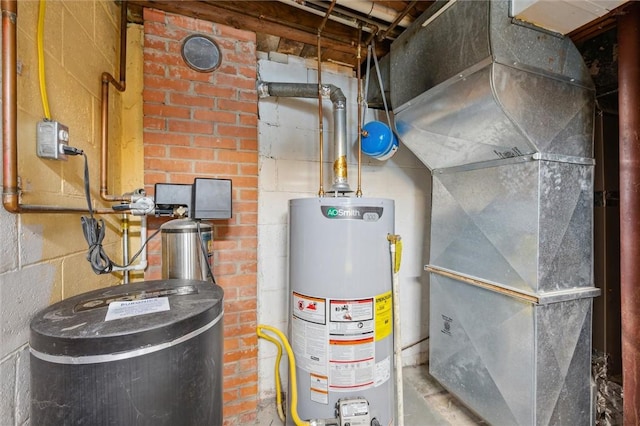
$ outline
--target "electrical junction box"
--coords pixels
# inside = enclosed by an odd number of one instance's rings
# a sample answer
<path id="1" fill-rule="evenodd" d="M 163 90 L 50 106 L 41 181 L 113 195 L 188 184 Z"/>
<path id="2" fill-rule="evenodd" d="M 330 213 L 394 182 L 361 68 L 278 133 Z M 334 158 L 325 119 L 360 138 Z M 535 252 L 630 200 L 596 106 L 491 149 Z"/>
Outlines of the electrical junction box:
<path id="1" fill-rule="evenodd" d="M 43 120 L 37 123 L 37 154 L 40 158 L 44 158 L 62 160 L 66 160 L 67 158 L 63 151 L 63 146 L 67 145 L 69 141 L 69 131 L 68 127 L 56 121 Z"/>

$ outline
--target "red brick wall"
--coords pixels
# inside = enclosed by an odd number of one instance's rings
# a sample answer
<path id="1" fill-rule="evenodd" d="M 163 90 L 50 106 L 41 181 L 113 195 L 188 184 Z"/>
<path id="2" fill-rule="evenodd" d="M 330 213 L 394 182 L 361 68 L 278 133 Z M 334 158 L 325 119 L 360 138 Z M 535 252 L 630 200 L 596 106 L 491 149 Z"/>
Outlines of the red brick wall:
<path id="1" fill-rule="evenodd" d="M 255 34 L 225 26 L 150 9 L 144 9 L 144 154 L 146 191 L 152 195 L 154 183 L 192 183 L 195 177 L 231 178 L 233 219 L 214 222 L 214 275 L 225 292 L 224 395 L 224 424 L 245 424 L 255 419 L 257 403 L 257 339 L 255 333 L 257 317 L 257 188 L 258 184 L 256 63 Z M 183 61 L 180 53 L 181 41 L 193 32 L 211 36 L 221 48 L 222 65 L 212 73 L 201 73 L 191 70 Z M 160 277 L 160 239 L 156 237 L 150 247 L 150 266 L 144 278 L 155 279 Z M 153 220 L 152 227 L 157 227 L 165 220 Z"/>

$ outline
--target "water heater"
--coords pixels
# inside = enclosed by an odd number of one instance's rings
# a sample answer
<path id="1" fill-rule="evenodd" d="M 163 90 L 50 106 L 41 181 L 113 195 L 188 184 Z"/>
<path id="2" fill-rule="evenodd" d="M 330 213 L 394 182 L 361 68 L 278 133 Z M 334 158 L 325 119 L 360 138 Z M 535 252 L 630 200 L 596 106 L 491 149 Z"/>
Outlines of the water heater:
<path id="1" fill-rule="evenodd" d="M 289 338 L 295 355 L 299 416 L 304 419 L 334 418 L 338 401 L 367 399 L 371 419 L 385 425 L 393 423 L 394 395 L 393 364 L 392 278 L 390 250 L 387 236 L 394 233 L 394 201 L 387 199 L 365 198 L 327 197 L 290 200 L 290 291 L 291 303 L 289 323 Z"/>

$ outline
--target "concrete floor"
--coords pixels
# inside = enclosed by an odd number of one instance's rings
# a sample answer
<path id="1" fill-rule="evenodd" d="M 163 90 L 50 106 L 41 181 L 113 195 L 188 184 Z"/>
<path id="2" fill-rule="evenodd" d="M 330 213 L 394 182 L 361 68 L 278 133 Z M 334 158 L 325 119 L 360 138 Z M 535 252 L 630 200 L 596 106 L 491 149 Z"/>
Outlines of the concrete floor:
<path id="1" fill-rule="evenodd" d="M 428 373 L 428 365 L 403 368 L 404 424 L 408 426 L 467 426 L 484 425 L 485 423 L 468 410 L 436 382 Z M 257 420 L 255 424 L 261 426 L 277 426 L 282 424 L 277 415 L 274 402 L 271 400 L 260 406 Z"/>

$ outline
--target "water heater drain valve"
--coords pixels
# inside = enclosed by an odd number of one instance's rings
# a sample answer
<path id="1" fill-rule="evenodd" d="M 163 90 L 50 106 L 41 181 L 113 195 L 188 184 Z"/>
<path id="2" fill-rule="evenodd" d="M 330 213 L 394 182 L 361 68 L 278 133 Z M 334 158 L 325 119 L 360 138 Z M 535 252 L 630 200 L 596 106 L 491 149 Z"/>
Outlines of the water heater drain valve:
<path id="1" fill-rule="evenodd" d="M 339 426 L 368 426 L 371 424 L 368 401 L 364 398 L 360 397 L 350 397 L 348 398 L 342 398 L 337 401 L 336 406 L 336 413 Z"/>

